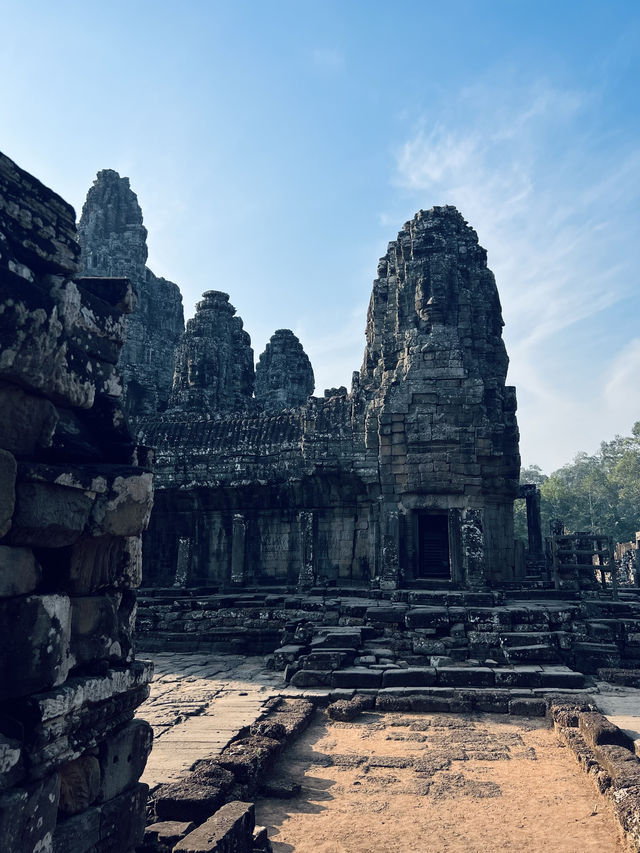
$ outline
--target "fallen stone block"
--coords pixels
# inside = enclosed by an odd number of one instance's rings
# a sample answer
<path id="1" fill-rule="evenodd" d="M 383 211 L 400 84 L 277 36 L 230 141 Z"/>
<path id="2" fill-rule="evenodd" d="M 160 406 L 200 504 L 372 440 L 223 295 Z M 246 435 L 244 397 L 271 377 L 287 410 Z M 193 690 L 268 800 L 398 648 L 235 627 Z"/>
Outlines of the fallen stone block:
<path id="1" fill-rule="evenodd" d="M 331 677 L 332 673 L 329 671 L 321 671 L 306 669 L 302 669 L 294 673 L 291 677 L 289 683 L 293 686 L 300 688 L 319 687 L 331 685 Z"/>
<path id="2" fill-rule="evenodd" d="M 222 807 L 208 820 L 180 841 L 173 849 L 173 853 L 252 853 L 253 845 L 253 832 L 255 824 L 254 807 L 253 803 L 235 801 L 229 803 Z"/>
<path id="3" fill-rule="evenodd" d="M 290 799 L 295 797 L 301 792 L 301 785 L 290 780 L 271 779 L 263 783 L 260 787 L 261 796 L 269 798 L 282 799 Z"/>
<path id="4" fill-rule="evenodd" d="M 198 825 L 207 820 L 226 800 L 235 782 L 233 774 L 219 765 L 216 761 L 198 761 L 193 772 L 179 782 L 160 785 L 153 793 L 153 812 L 157 821 L 192 821 Z"/>
<path id="5" fill-rule="evenodd" d="M 147 826 L 145 830 L 142 847 L 140 848 L 140 853 L 144 853 L 148 850 L 153 853 L 172 853 L 174 846 L 189 833 L 195 829 L 195 824 L 192 822 L 178 821 L 162 821 Z"/>
<path id="6" fill-rule="evenodd" d="M 253 849 L 254 853 L 272 853 L 272 847 L 268 837 L 267 828 L 262 826 L 255 826 L 253 833 Z"/>
<path id="7" fill-rule="evenodd" d="M 252 785 L 260 774 L 265 771 L 282 747 L 279 741 L 267 737 L 252 736 L 231 742 L 217 759 L 220 766 L 230 771 L 234 776 L 237 782 Z"/>

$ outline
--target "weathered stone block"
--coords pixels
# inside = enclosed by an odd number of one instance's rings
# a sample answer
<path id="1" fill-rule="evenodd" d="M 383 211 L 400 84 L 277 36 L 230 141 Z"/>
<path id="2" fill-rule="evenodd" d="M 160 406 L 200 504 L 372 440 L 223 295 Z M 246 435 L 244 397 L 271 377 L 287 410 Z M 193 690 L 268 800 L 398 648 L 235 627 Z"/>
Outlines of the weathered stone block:
<path id="1" fill-rule="evenodd" d="M 53 836 L 53 853 L 92 853 L 100 840 L 100 832 L 101 812 L 99 807 L 94 806 L 75 816 L 57 822 Z"/>
<path id="2" fill-rule="evenodd" d="M 101 808 L 100 835 L 99 853 L 121 853 L 132 850 L 142 842 L 145 826 L 145 807 L 149 789 L 147 785 L 139 783 L 122 794 L 103 804 Z"/>
<path id="3" fill-rule="evenodd" d="M 57 817 L 60 781 L 56 773 L 40 782 L 23 788 L 13 789 L 0 797 L 0 836 L 3 853 L 30 853 L 35 850 L 44 853 L 50 850 Z"/>
<path id="4" fill-rule="evenodd" d="M 24 775 L 24 767 L 22 745 L 20 741 L 0 735 L 0 792 L 20 782 Z"/>
<path id="5" fill-rule="evenodd" d="M 546 715 L 547 707 L 545 700 L 536 698 L 520 697 L 522 698 L 514 698 L 509 701 L 509 713 L 514 716 L 533 717 L 543 717 Z"/>
<path id="6" fill-rule="evenodd" d="M 66 596 L 55 595 L 21 597 L 0 601 L 0 646 L 4 650 L 0 660 L 0 698 L 20 697 L 56 686 L 65 680 L 69 670 L 70 602 Z"/>
<path id="7" fill-rule="evenodd" d="M 255 824 L 254 804 L 236 801 L 226 804 L 202 825 L 188 835 L 175 846 L 173 853 L 251 853 L 253 846 L 253 832 Z"/>
<path id="8" fill-rule="evenodd" d="M 156 853 L 171 853 L 175 845 L 196 827 L 193 822 L 175 821 L 165 821 L 152 824 L 146 827 L 143 842 L 143 848 L 152 850 Z"/>
<path id="9" fill-rule="evenodd" d="M 432 667 L 411 667 L 397 670 L 390 669 L 384 671 L 382 679 L 382 688 L 397 686 L 430 686 L 436 683 L 436 669 Z"/>
<path id="10" fill-rule="evenodd" d="M 0 546 L 0 598 L 25 595 L 33 591 L 39 584 L 42 573 L 40 565 L 36 560 L 31 549 L 20 547 L 14 547 Z"/>
<path id="11" fill-rule="evenodd" d="M 335 688 L 380 688 L 382 679 L 382 672 L 380 671 L 353 667 L 353 668 L 336 671 L 332 673 L 331 680 L 331 686 Z"/>
<path id="12" fill-rule="evenodd" d="M 72 597 L 71 602 L 71 637 L 70 650 L 76 665 L 90 661 L 120 657 L 122 652 L 119 639 L 119 627 L 117 614 L 119 599 L 117 594 L 105 595 L 99 596 L 90 596 Z"/>
<path id="13" fill-rule="evenodd" d="M 107 535 L 130 537 L 138 535 L 147 527 L 153 503 L 153 486 L 152 475 L 149 471 L 127 476 L 117 476 L 110 485 L 109 494 L 98 496 L 91 517 L 91 533 L 96 536 Z"/>
<path id="14" fill-rule="evenodd" d="M 17 468 L 15 459 L 12 454 L 5 450 L 0 449 L 0 538 L 4 536 L 11 527 L 11 521 L 15 506 L 15 485 Z"/>
<path id="15" fill-rule="evenodd" d="M 259 736 L 251 736 L 234 741 L 226 748 L 217 760 L 220 766 L 232 772 L 238 782 L 252 784 L 256 779 L 270 764 L 281 749 L 281 743 L 273 739 Z"/>
<path id="16" fill-rule="evenodd" d="M 437 674 L 438 684 L 442 686 L 481 687 L 487 687 L 494 686 L 494 674 L 491 669 L 483 667 L 462 667 L 444 667 L 437 670 Z"/>
<path id="17" fill-rule="evenodd" d="M 0 383 L 0 411 L 12 414 L 0 419 L 0 446 L 18 457 L 32 455 L 39 449 L 50 446 L 52 437 L 58 418 L 58 413 L 51 402 L 41 397 L 26 393 L 22 388 L 4 383 Z"/>
<path id="18" fill-rule="evenodd" d="M 152 746 L 153 734 L 151 727 L 145 720 L 136 719 L 124 728 L 112 734 L 101 745 L 99 754 L 101 773 L 101 782 L 99 790 L 99 800 L 103 801 L 111 799 L 136 783 L 143 773 Z"/>
<path id="19" fill-rule="evenodd" d="M 0 155 L 0 231 L 8 236 L 13 253 L 19 262 L 33 268 L 72 273 L 77 270 L 80 252 L 75 233 L 75 213 L 72 206 L 4 155 Z"/>
<path id="20" fill-rule="evenodd" d="M 216 761 L 199 761 L 193 773 L 182 781 L 161 785 L 153 794 L 153 807 L 155 816 L 158 821 L 188 820 L 200 824 L 207 820 L 225 801 L 235 782 L 233 774 L 219 765 Z"/>
<path id="21" fill-rule="evenodd" d="M 84 811 L 96 801 L 100 785 L 100 766 L 96 757 L 91 755 L 85 755 L 62 766 L 59 771 L 60 775 L 60 790 L 59 811 L 66 816 L 72 816 Z"/>
<path id="22" fill-rule="evenodd" d="M 602 714 L 596 711 L 581 713 L 578 718 L 578 727 L 586 742 L 592 747 L 606 744 L 617 745 L 633 753 L 634 748 L 633 739 L 625 732 L 612 723 Z"/>
<path id="23" fill-rule="evenodd" d="M 140 585 L 141 578 L 142 546 L 139 536 L 125 537 L 103 536 L 97 537 L 85 536 L 70 548 L 51 550 L 46 553 L 39 552 L 46 570 L 47 576 L 53 578 L 73 595 L 87 595 L 109 588 L 133 589 Z"/>
<path id="24" fill-rule="evenodd" d="M 56 548 L 71 545 L 79 539 L 86 527 L 94 500 L 92 493 L 47 483 L 19 482 L 16 491 L 16 508 L 10 540 L 13 544 L 47 548 Z"/>

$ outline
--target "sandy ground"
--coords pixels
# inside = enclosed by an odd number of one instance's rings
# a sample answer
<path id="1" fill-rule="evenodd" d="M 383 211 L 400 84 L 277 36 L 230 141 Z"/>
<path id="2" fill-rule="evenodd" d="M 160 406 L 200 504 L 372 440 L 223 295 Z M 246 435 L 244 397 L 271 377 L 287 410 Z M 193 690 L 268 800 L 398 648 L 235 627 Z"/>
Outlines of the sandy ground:
<path id="1" fill-rule="evenodd" d="M 332 723 L 319 711 L 312 726 L 284 753 L 271 776 L 273 783 L 299 782 L 302 793 L 291 799 L 260 799 L 256 805 L 256 823 L 267 826 L 275 853 L 418 853 L 484 853 L 488 851 L 516 851 L 523 853 L 621 853 L 628 850 L 606 801 L 583 775 L 572 756 L 542 720 L 515 722 L 502 716 L 411 715 L 366 713 L 351 723 Z"/>

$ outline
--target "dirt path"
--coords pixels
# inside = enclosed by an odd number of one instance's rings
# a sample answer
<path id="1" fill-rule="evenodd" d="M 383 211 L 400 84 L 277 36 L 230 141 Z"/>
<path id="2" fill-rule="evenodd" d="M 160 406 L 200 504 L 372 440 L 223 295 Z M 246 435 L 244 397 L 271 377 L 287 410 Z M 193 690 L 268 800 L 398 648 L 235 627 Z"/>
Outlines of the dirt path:
<path id="1" fill-rule="evenodd" d="M 519 853 L 621 853 L 627 849 L 604 799 L 599 796 L 571 756 L 542 721 L 515 721 L 491 715 L 473 717 L 366 713 L 352 723 L 332 723 L 319 713 L 313 726 L 287 750 L 272 774 L 273 783 L 292 781 L 302 784 L 301 794 L 291 800 L 264 799 L 257 802 L 256 822 L 267 826 L 275 853 L 445 853 L 480 853 L 500 851 Z"/>

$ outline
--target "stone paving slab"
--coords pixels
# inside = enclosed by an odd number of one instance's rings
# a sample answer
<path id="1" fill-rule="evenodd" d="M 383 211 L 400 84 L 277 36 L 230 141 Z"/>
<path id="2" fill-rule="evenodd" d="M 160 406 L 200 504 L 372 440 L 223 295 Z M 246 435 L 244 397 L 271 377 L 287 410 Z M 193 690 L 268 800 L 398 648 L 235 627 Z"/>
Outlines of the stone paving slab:
<path id="1" fill-rule="evenodd" d="M 139 715 L 148 721 L 154 729 L 154 745 L 142 781 L 152 786 L 162 782 L 174 781 L 198 759 L 218 755 L 239 732 L 259 718 L 267 701 L 272 697 L 347 698 L 353 694 L 353 689 L 297 688 L 285 684 L 282 673 L 266 670 L 263 657 L 257 656 L 158 653 L 153 655 L 155 671 L 149 699 L 139 708 Z M 599 682 L 597 690 L 589 690 L 595 704 L 615 724 L 629 733 L 636 742 L 636 750 L 640 755 L 640 690 Z M 535 690 L 537 696 L 557 693 L 557 688 Z M 565 671 L 563 666 L 543 666 L 544 671 Z M 521 689 L 509 691 L 514 695 L 527 695 L 533 691 Z M 564 689 L 563 694 L 581 694 L 585 692 Z M 400 688 L 405 691 L 420 692 L 420 688 Z M 435 695 L 439 688 L 428 688 Z"/>
<path id="2" fill-rule="evenodd" d="M 614 685 L 604 682 L 598 682 L 599 693 L 594 695 L 594 702 L 602 713 L 613 723 L 632 737 L 635 743 L 635 752 L 640 756 L 640 690 L 633 688 Z"/>
<path id="3" fill-rule="evenodd" d="M 265 670 L 263 657 L 160 653 L 152 655 L 155 666 L 155 675 L 151 685 L 149 699 L 139 708 L 139 715 L 148 721 L 154 729 L 154 746 L 141 780 L 152 787 L 162 782 L 174 781 L 198 759 L 219 755 L 241 729 L 250 725 L 259 718 L 268 699 L 280 693 L 283 684 L 282 675 Z"/>

